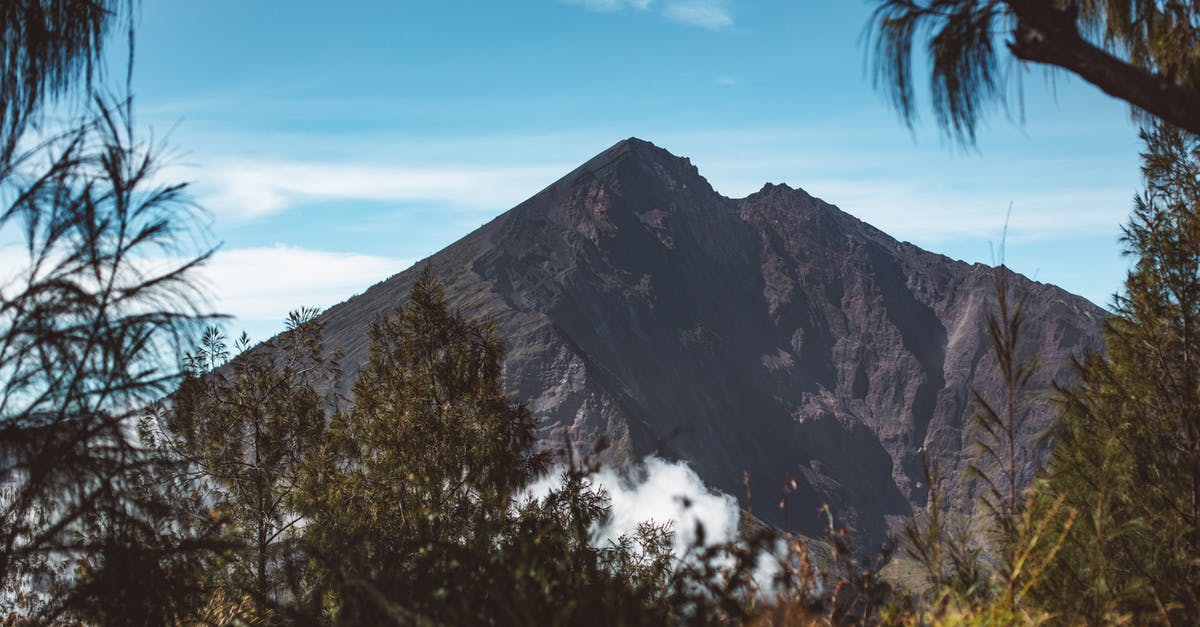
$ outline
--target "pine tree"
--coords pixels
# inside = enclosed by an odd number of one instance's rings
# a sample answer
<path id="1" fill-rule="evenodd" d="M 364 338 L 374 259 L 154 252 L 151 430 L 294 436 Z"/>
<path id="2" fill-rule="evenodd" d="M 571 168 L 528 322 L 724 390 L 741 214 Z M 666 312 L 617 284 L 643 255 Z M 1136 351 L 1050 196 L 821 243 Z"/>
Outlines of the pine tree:
<path id="1" fill-rule="evenodd" d="M 1081 366 L 1082 384 L 1065 395 L 1065 411 L 1056 432 L 1057 440 L 1045 481 L 1044 498 L 1062 498 L 1081 514 L 1038 594 L 1043 604 L 1065 606 L 1070 615 L 1093 623 L 1124 617 L 1138 623 L 1196 624 L 1200 619 L 1200 395 L 1200 334 L 1200 143 L 1195 136 L 1161 125 L 1141 133 L 1147 148 L 1142 155 L 1145 190 L 1135 198 L 1135 207 L 1122 239 L 1135 262 L 1105 330 L 1107 355 L 1090 357 Z"/>
<path id="2" fill-rule="evenodd" d="M 915 121 L 918 102 L 913 59 L 919 49 L 928 54 L 928 63 L 916 67 L 928 72 L 930 103 L 940 126 L 957 139 L 973 144 L 981 119 L 997 105 L 1020 107 L 1020 77 L 1033 66 L 1068 71 L 1145 114 L 1200 134 L 1200 66 L 1196 53 L 1200 38 L 1200 5 L 1194 2 L 1146 0 L 875 0 L 876 8 L 865 34 L 874 66 L 876 82 L 910 125 Z"/>
<path id="3" fill-rule="evenodd" d="M 486 590 L 486 582 L 471 581 L 472 570 L 463 565 L 484 563 L 502 529 L 508 524 L 516 491 L 544 467 L 546 456 L 532 452 L 535 425 L 526 407 L 512 402 L 501 388 L 502 346 L 490 325 L 471 322 L 447 308 L 442 289 L 428 266 L 414 287 L 407 305 L 370 327 L 371 355 L 352 390 L 352 408 L 333 417 L 327 441 L 310 460 L 305 486 L 306 537 L 315 560 L 325 568 L 327 592 L 336 599 L 339 620 L 354 622 L 383 620 L 403 610 L 439 617 L 439 603 L 465 589 Z"/>
<path id="4" fill-rule="evenodd" d="M 305 308 L 290 313 L 285 333 L 252 348 L 245 334 L 233 347 L 238 356 L 231 361 L 225 337 L 216 327 L 209 328 L 185 365 L 186 377 L 170 401 L 171 408 L 163 420 L 169 448 L 190 464 L 199 485 L 207 487 L 208 501 L 229 530 L 226 539 L 233 543 L 232 560 L 226 573 L 210 573 L 237 594 L 249 594 L 261 608 L 269 608 L 294 592 L 300 564 L 295 561 L 295 545 L 303 521 L 294 506 L 302 458 L 324 438 L 328 412 L 337 401 L 319 390 L 336 390 L 337 358 L 326 355 L 323 343 L 323 328 L 314 309 Z"/>
<path id="5" fill-rule="evenodd" d="M 164 560 L 174 559 L 163 524 L 173 515 L 162 494 L 145 488 L 145 477 L 173 470 L 135 439 L 137 422 L 145 404 L 168 392 L 178 374 L 167 360 L 200 323 L 192 272 L 209 254 L 194 255 L 188 237 L 195 217 L 183 186 L 157 184 L 158 151 L 135 136 L 129 104 L 111 105 L 98 101 L 92 113 L 75 127 L 0 163 L 0 228 L 23 235 L 24 262 L 6 270 L 5 284 L 0 285 L 0 589 L 38 593 L 22 599 L 0 594 L 0 613 L 30 614 L 40 621 L 60 620 L 69 600 L 76 608 L 87 603 L 71 589 L 83 581 L 71 572 L 78 562 L 86 563 L 94 585 L 99 576 L 114 577 L 105 585 L 130 589 L 141 575 L 130 568 L 106 568 L 131 552 L 143 552 L 137 563 L 149 566 L 152 546 Z"/>
<path id="6" fill-rule="evenodd" d="M 1025 358 L 1020 351 L 1019 342 L 1022 332 L 1026 294 L 1022 294 L 1014 300 L 1008 284 L 1010 270 L 1002 264 L 996 268 L 994 278 L 997 300 L 997 311 L 988 317 L 988 328 L 992 346 L 992 353 L 1004 387 L 1004 394 L 997 404 L 975 392 L 974 397 L 978 410 L 969 418 L 981 433 L 976 443 L 980 458 L 969 466 L 969 474 L 983 482 L 983 494 L 980 500 L 988 514 L 994 542 L 993 547 L 999 562 L 999 574 L 1003 582 L 1003 606 L 1010 611 L 1016 602 L 1020 578 L 1017 562 L 1023 506 L 1019 483 L 1021 469 L 1030 460 L 1024 459 L 1029 453 L 1019 449 L 1018 434 L 1026 429 L 1027 417 L 1018 410 L 1027 399 L 1028 382 L 1036 370 L 1036 363 Z"/>
<path id="7" fill-rule="evenodd" d="M 104 43 L 121 16 L 132 26 L 132 3 L 125 0 L 12 0 L 0 5 L 0 231 L 18 240 L 10 250 L 25 257 L 5 268 L 0 286 L 0 621 L 37 623 L 161 624 L 190 614 L 202 600 L 192 593 L 194 577 L 213 552 L 204 529 L 184 529 L 191 504 L 172 480 L 178 466 L 138 440 L 137 426 L 142 409 L 177 384 L 176 357 L 201 325 L 193 270 L 209 256 L 200 226 L 183 184 L 164 184 L 160 176 L 161 148 L 134 133 L 131 98 L 106 99 L 92 89 L 93 79 L 103 76 Z M 42 124 L 53 109 L 54 124 Z"/>
<path id="8" fill-rule="evenodd" d="M 352 407 L 333 416 L 326 440 L 306 460 L 303 486 L 304 546 L 312 565 L 307 591 L 296 598 L 288 616 L 295 621 L 330 620 L 339 624 L 427 623 L 517 625 L 622 624 L 626 625 L 705 624 L 732 605 L 742 611 L 743 596 L 719 594 L 725 587 L 743 589 L 755 564 L 748 551 L 739 560 L 713 551 L 696 568 L 679 569 L 670 551 L 673 537 L 669 528 L 648 522 L 630 536 L 599 546 L 596 535 L 612 514 L 608 497 L 590 480 L 594 465 L 569 461 L 557 486 L 539 499 L 524 493 L 530 481 L 544 472 L 550 456 L 535 450 L 534 420 L 528 410 L 503 392 L 501 370 L 504 350 L 491 324 L 471 321 L 451 310 L 430 266 L 425 268 L 404 307 L 372 325 L 369 360 L 352 389 Z M 717 576 L 723 560 L 740 565 L 735 583 Z"/>

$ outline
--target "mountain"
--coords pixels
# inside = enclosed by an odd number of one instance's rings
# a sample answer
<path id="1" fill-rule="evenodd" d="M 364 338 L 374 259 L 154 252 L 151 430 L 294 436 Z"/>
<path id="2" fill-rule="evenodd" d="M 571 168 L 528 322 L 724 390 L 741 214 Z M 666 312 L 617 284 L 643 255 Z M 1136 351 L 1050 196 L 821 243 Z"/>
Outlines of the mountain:
<path id="1" fill-rule="evenodd" d="M 992 267 L 959 262 L 897 240 L 802 190 L 771 184 L 743 199 L 718 195 L 691 163 L 645 141 L 629 139 L 618 143 L 511 210 L 428 259 L 326 312 L 327 342 L 345 350 L 344 368 L 351 373 L 366 360 L 368 323 L 401 305 L 424 264 L 432 264 L 454 306 L 470 316 L 490 316 L 509 350 L 504 372 L 509 389 L 538 417 L 543 444 L 560 448 L 568 440 L 581 452 L 604 439 L 609 459 L 634 459 L 651 453 L 688 462 L 709 485 L 738 497 L 765 521 L 808 533 L 820 530 L 819 505 L 829 503 L 838 518 L 872 540 L 881 538 L 889 524 L 927 501 L 920 454 L 924 451 L 943 473 L 950 508 L 969 513 L 977 486 L 964 476 L 976 434 L 966 426 L 974 390 L 996 400 L 1004 390 L 991 359 L 986 320 L 996 301 Z M 1052 418 L 1047 399 L 1052 381 L 1071 378 L 1070 357 L 1098 347 L 1103 310 L 1059 288 L 1015 276 L 1010 286 L 1028 295 L 1022 351 L 1041 363 L 1032 399 L 1022 405 L 1040 428 L 1019 437 L 1030 448 Z M 797 482 L 785 512 L 778 507 L 781 489 L 791 477 Z"/>

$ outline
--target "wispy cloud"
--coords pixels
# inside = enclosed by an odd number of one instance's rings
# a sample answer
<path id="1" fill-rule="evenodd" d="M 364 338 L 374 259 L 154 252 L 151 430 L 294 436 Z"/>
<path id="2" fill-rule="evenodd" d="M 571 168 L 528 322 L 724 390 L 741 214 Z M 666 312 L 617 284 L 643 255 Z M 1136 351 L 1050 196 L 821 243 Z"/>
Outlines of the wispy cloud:
<path id="1" fill-rule="evenodd" d="M 720 30 L 729 28 L 734 25 L 734 19 L 731 7 L 726 0 L 674 0 L 666 3 L 662 9 L 663 16 L 670 20 L 681 24 L 713 30 Z"/>
<path id="2" fill-rule="evenodd" d="M 308 249 L 300 247 L 278 244 L 274 246 L 236 248 L 220 250 L 190 275 L 190 281 L 206 295 L 207 306 L 201 303 L 202 311 L 233 316 L 235 333 L 245 329 L 258 341 L 282 329 L 288 312 L 304 306 L 327 308 L 363 291 L 372 285 L 412 266 L 414 259 Z M 26 285 L 30 260 L 20 241 L 22 235 L 7 227 L 0 230 L 0 298 L 11 298 Z M 178 267 L 184 261 L 175 257 L 133 257 L 129 261 L 139 272 L 152 276 Z"/>
<path id="3" fill-rule="evenodd" d="M 245 220 L 272 215 L 311 202 L 335 200 L 409 202 L 418 201 L 469 209 L 505 209 L 528 197 L 562 174 L 566 166 L 530 166 L 442 165 L 434 166 L 376 165 L 337 161 L 237 160 L 213 159 L 206 163 L 178 169 L 167 174 L 178 179 L 198 181 L 194 190 L 201 204 L 222 218 Z"/>
<path id="4" fill-rule="evenodd" d="M 285 241 L 308 248 L 371 251 L 406 259 L 423 257 L 539 191 L 622 137 L 638 135 L 693 161 L 718 192 L 734 198 L 755 192 L 767 181 L 787 183 L 822 198 L 899 239 L 970 261 L 988 261 L 987 242 L 999 240 L 1008 206 L 1013 205 L 1008 241 L 1018 247 L 1037 242 L 1047 253 L 1031 262 L 1044 267 L 1056 266 L 1046 242 L 1078 242 L 1091 237 L 1116 258 L 1115 233 L 1128 212 L 1130 194 L 1138 185 L 1135 155 L 1124 168 L 1054 151 L 1054 146 L 1083 141 L 1097 134 L 1090 126 L 1055 128 L 1055 141 L 1034 160 L 1024 139 L 1015 146 L 993 144 L 983 156 L 948 155 L 939 146 L 916 145 L 902 128 L 887 133 L 822 119 L 807 127 L 777 128 L 763 127 L 666 130 L 651 127 L 595 128 L 561 133 L 464 135 L 436 139 L 384 134 L 343 136 L 238 134 L 214 132 L 194 133 L 186 174 L 168 180 L 194 180 L 197 200 L 216 214 L 222 237 L 249 246 Z M 1104 276 L 1060 279 L 1068 289 L 1103 298 L 1118 285 L 1123 269 L 1114 261 Z M 352 221 L 334 211 L 305 211 L 315 204 L 336 205 L 341 199 L 355 213 Z M 280 314 L 309 300 L 281 299 Z M 245 235 L 258 227 L 278 234 L 256 239 Z M 1088 269 L 1109 263 L 1106 257 L 1088 259 Z M 363 272 L 376 281 L 396 270 Z M 304 226 L 291 222 L 293 216 L 304 216 Z"/>
<path id="5" fill-rule="evenodd" d="M 680 24 L 714 30 L 728 29 L 734 25 L 734 16 L 729 0 L 667 0 L 663 1 L 649 0 L 561 0 L 567 3 L 580 6 L 590 10 L 601 12 L 611 12 L 627 9 L 643 11 L 653 9 L 665 19 Z"/>
<path id="6" fill-rule="evenodd" d="M 858 180 L 807 180 L 804 189 L 816 196 L 824 198 L 864 221 L 899 239 L 937 248 L 937 244 L 967 239 L 998 239 L 1004 230 L 1008 207 L 1013 206 L 1008 228 L 1008 239 L 1017 243 L 1101 236 L 1113 233 L 1127 212 L 1124 188 L 1089 188 L 1019 191 L 995 189 L 962 190 L 949 187 L 923 189 L 917 184 L 894 181 L 867 183 Z"/>
<path id="7" fill-rule="evenodd" d="M 933 149 L 920 150 L 883 141 L 870 151 L 858 147 L 879 140 L 845 133 L 829 137 L 816 133 L 742 130 L 717 133 L 694 132 L 646 136 L 673 152 L 690 157 L 719 192 L 736 198 L 754 192 L 766 181 L 785 182 L 818 196 L 897 237 L 928 246 L 965 237 L 992 238 L 1000 232 L 1009 203 L 1014 205 L 1010 237 L 1018 242 L 1111 234 L 1127 213 L 1129 192 L 1137 185 L 1134 177 L 1098 186 L 1082 164 L 1053 159 L 994 162 L 949 158 Z M 292 160 L 274 155 L 229 159 L 211 155 L 171 177 L 198 181 L 194 190 L 201 204 L 224 220 L 245 221 L 279 214 L 311 203 L 335 200 L 420 204 L 472 212 L 496 212 L 511 208 L 551 183 L 610 143 L 601 135 L 535 139 L 526 142 L 540 154 L 515 153 L 511 139 L 479 138 L 452 143 L 446 154 L 419 154 L 421 163 L 387 163 L 367 145 L 366 156 L 315 156 Z M 452 162 L 454 155 L 505 155 L 492 162 Z M 942 169 L 930 173 L 915 155 L 925 155 Z"/>
<path id="8" fill-rule="evenodd" d="M 278 245 L 271 247 L 240 248 L 220 251 L 198 272 L 213 295 L 212 308 L 217 312 L 234 316 L 242 326 L 262 327 L 251 323 L 262 322 L 269 328 L 280 328 L 288 312 L 303 306 L 329 307 L 412 265 L 414 260 L 307 249 L 293 246 Z"/>
<path id="9" fill-rule="evenodd" d="M 594 11 L 613 11 L 627 8 L 631 8 L 639 10 L 645 10 L 649 8 L 653 0 L 563 0 L 564 2 L 581 6 Z"/>

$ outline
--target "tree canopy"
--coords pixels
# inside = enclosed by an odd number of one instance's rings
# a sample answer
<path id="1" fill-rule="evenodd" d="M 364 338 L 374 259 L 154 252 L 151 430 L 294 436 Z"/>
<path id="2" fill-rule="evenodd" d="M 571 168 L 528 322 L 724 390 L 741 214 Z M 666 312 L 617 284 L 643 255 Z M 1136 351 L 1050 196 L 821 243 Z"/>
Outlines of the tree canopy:
<path id="1" fill-rule="evenodd" d="M 1040 601 L 1087 623 L 1109 622 L 1123 616 L 1139 624 L 1158 622 L 1194 625 L 1200 618 L 1200 514 L 1200 371 L 1196 363 L 1200 348 L 1200 143 L 1195 136 L 1161 125 L 1142 133 L 1147 148 L 1142 156 L 1146 189 L 1135 198 L 1133 214 L 1123 233 L 1126 250 L 1136 259 L 1105 331 L 1107 356 L 1092 355 L 1081 365 L 1082 385 L 1065 392 L 1063 416 L 1055 433 L 1057 440 L 1045 478 L 1044 497 L 1060 497 L 1080 514 L 1059 557 L 1038 590 Z"/>
<path id="2" fill-rule="evenodd" d="M 132 0 L 7 0 L 0 4 L 0 95 L 0 168 L 10 165 L 26 124 L 35 117 L 46 100 L 66 95 L 81 87 L 88 87 L 103 68 L 102 52 L 113 25 L 123 15 L 129 18 L 132 26 Z M 0 169 L 0 178 L 6 175 Z"/>
<path id="3" fill-rule="evenodd" d="M 1139 110 L 1193 133 L 1200 133 L 1200 55 L 1196 54 L 1200 40 L 1200 4 L 1193 1 L 1129 0 L 879 0 L 866 33 L 875 79 L 911 126 L 917 114 L 917 84 L 913 71 L 915 52 L 922 48 L 928 53 L 929 81 L 932 108 L 941 127 L 962 141 L 973 142 L 978 124 L 990 108 L 1014 105 L 1012 95 L 1025 63 L 1068 71 Z M 1010 54 L 1015 66 L 1003 63 Z"/>
<path id="4" fill-rule="evenodd" d="M 199 327 L 201 295 L 193 282 L 194 271 L 209 255 L 185 185 L 165 182 L 159 177 L 160 147 L 143 141 L 135 131 L 130 98 L 105 98 L 92 88 L 92 79 L 99 74 L 106 35 L 129 3 L 122 0 L 13 0 L 0 7 L 0 231 L 22 237 L 18 263 L 6 268 L 0 291 L 0 616 L 40 623 L 69 622 L 161 624 L 202 604 L 191 578 L 213 554 L 208 526 L 189 527 L 185 510 L 201 507 L 176 479 L 177 462 L 141 445 L 137 423 L 146 403 L 167 394 L 178 381 L 176 355 Z M 36 128 L 54 97 L 70 97 L 71 116 L 56 133 Z"/>

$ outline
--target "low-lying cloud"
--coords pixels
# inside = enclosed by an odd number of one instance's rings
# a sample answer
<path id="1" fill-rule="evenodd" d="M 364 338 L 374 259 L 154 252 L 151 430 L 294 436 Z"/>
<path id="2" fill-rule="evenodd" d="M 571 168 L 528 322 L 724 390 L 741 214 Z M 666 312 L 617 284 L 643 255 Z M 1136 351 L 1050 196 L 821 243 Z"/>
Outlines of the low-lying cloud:
<path id="1" fill-rule="evenodd" d="M 590 477 L 595 488 L 604 490 L 611 502 L 612 514 L 607 524 L 595 531 L 596 543 L 602 546 L 625 535 L 633 536 L 640 523 L 651 521 L 658 524 L 669 523 L 675 532 L 674 553 L 681 557 L 696 541 L 697 522 L 703 525 L 705 545 L 721 544 L 736 539 L 740 510 L 734 496 L 710 489 L 686 463 L 650 456 L 635 465 L 620 470 L 606 466 Z M 560 472 L 553 472 L 530 487 L 525 494 L 535 498 L 542 497 L 561 485 Z"/>

